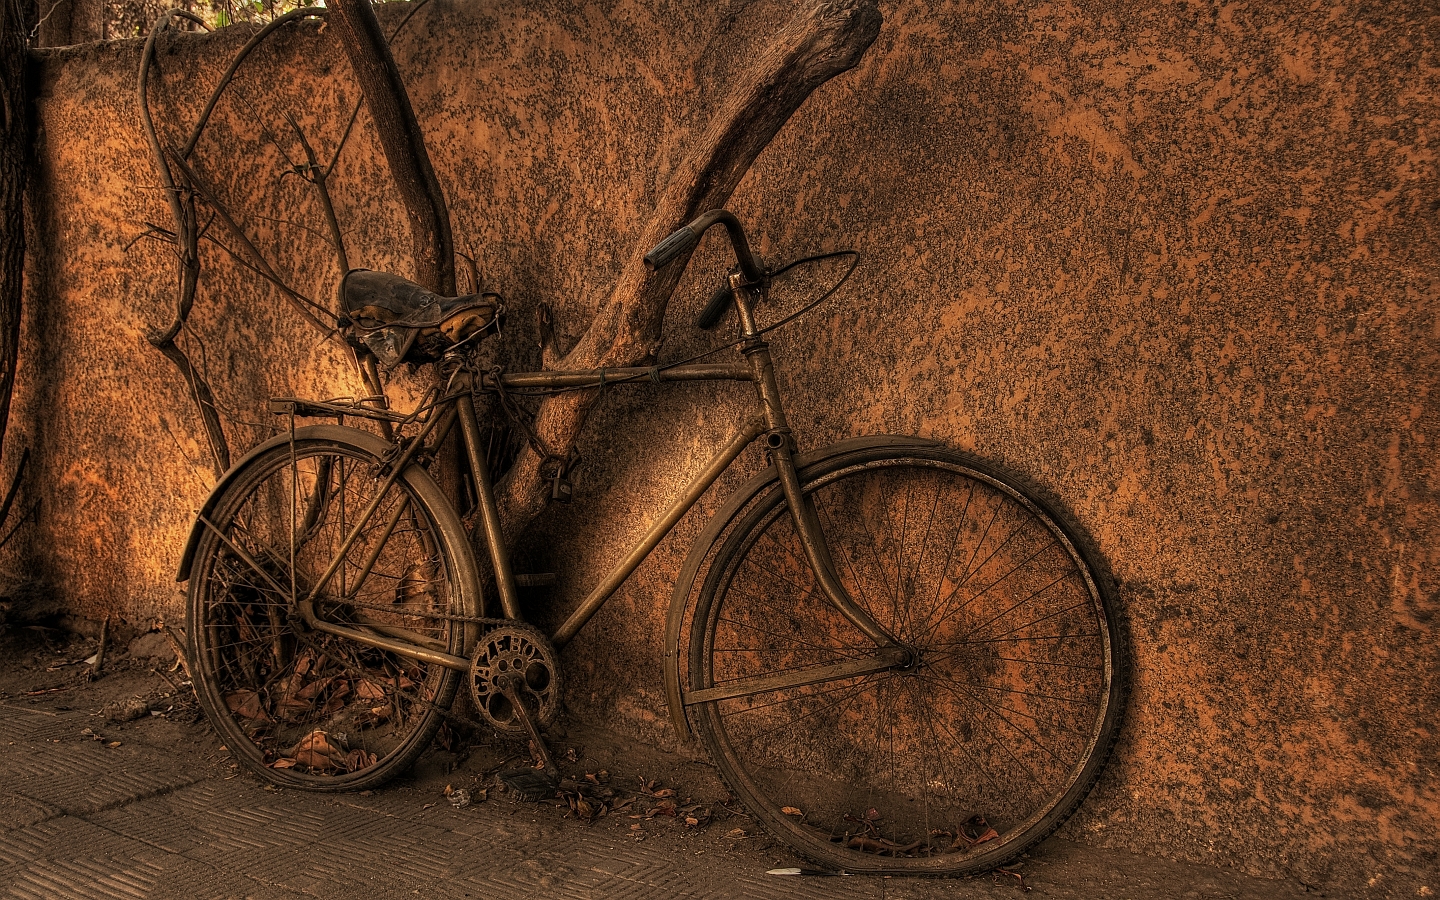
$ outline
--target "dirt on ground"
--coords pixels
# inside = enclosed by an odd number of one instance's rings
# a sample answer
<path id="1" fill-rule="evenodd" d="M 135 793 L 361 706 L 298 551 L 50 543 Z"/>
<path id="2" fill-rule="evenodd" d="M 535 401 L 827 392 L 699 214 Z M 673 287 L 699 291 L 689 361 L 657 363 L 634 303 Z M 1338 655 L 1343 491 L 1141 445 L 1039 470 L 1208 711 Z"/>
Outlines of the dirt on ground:
<path id="1" fill-rule="evenodd" d="M 612 835 L 618 850 L 628 842 L 664 852 L 685 874 L 687 883 L 722 891 L 737 866 L 752 872 L 809 866 L 759 829 L 728 792 L 712 765 L 693 755 L 665 752 L 600 727 L 562 719 L 549 733 L 551 748 L 564 777 L 560 796 L 537 803 L 517 803 L 496 776 L 499 772 L 535 763 L 528 745 L 474 730 L 458 715 L 409 774 L 374 792 L 419 814 L 501 803 L 542 831 L 597 828 Z M 202 760 L 210 778 L 258 780 L 233 761 L 205 720 L 170 641 L 159 631 L 107 648 L 98 673 L 94 669 L 99 640 L 59 629 L 34 626 L 8 629 L 0 638 L 0 706 L 25 708 L 40 713 L 84 713 L 89 724 L 80 735 L 108 747 L 129 745 L 159 750 L 194 767 Z M 963 896 L 1008 896 L 1033 890 L 1039 896 L 1170 898 L 1178 896 L 1271 900 L 1317 894 L 1313 887 L 1251 878 L 1232 872 L 1090 847 L 1051 838 L 1005 870 L 960 880 L 873 879 L 880 897 L 953 897 L 965 885 Z"/>

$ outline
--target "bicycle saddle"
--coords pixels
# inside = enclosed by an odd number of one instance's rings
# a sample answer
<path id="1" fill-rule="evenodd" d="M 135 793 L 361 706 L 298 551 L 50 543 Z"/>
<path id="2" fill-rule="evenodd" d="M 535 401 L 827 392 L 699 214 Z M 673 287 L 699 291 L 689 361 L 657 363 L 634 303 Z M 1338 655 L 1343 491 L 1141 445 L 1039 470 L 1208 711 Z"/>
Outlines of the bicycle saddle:
<path id="1" fill-rule="evenodd" d="M 474 294 L 452 298 L 442 297 L 398 275 L 357 268 L 346 273 L 338 287 L 339 305 L 343 313 L 341 324 L 352 339 L 374 354 L 388 370 L 403 361 L 424 362 L 437 360 L 446 348 L 469 338 L 493 324 L 499 308 L 498 296 L 491 294 Z"/>

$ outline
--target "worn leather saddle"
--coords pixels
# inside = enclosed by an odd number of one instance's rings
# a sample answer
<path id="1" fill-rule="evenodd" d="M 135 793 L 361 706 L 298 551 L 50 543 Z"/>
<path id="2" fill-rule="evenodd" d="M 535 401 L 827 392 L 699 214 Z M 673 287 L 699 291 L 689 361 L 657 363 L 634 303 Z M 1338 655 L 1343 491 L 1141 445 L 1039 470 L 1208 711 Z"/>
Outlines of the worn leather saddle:
<path id="1" fill-rule="evenodd" d="M 345 274 L 338 288 L 339 304 L 344 316 L 340 323 L 352 341 L 372 352 L 386 369 L 392 369 L 402 362 L 422 363 L 437 361 L 446 349 L 473 337 L 494 325 L 500 308 L 499 297 L 492 293 L 473 294 L 454 298 L 443 297 L 406 278 L 356 267 Z"/>

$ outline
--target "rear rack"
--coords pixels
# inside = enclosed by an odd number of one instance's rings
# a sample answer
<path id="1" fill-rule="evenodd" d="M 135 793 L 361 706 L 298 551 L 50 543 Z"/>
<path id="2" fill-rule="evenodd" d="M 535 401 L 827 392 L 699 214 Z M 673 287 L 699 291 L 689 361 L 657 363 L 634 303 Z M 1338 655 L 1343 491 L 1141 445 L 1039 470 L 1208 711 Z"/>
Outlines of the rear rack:
<path id="1" fill-rule="evenodd" d="M 306 417 L 331 417 L 352 416 L 394 423 L 405 423 L 411 420 L 412 416 L 361 404 L 357 402 L 331 401 L 317 401 L 286 397 L 270 399 L 267 404 L 268 412 L 279 415 L 292 415 Z"/>

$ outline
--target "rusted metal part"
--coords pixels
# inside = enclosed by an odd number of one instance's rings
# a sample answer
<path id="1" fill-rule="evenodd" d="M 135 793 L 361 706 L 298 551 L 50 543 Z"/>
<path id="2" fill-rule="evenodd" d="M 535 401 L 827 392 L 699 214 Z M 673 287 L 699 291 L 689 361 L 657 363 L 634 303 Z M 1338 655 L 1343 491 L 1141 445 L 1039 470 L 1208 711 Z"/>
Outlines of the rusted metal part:
<path id="1" fill-rule="evenodd" d="M 756 283 L 764 280 L 765 272 L 751 251 L 742 225 L 734 214 L 724 209 L 712 209 L 693 220 L 668 236 L 645 255 L 644 262 L 650 270 L 662 268 L 671 262 L 692 251 L 706 231 L 715 224 L 724 224 L 734 250 L 746 283 Z"/>
<path id="2" fill-rule="evenodd" d="M 392 451 L 398 450 L 392 461 L 388 452 L 384 461 L 388 463 L 390 470 L 372 498 L 358 518 L 350 533 L 342 543 L 330 564 L 311 589 L 306 599 L 313 600 L 324 590 L 367 525 L 387 493 L 416 454 L 425 445 L 425 440 L 440 422 L 445 422 L 447 426 L 453 422 L 454 411 L 453 407 L 444 416 L 431 418 L 418 435 L 403 445 L 392 445 Z"/>
<path id="3" fill-rule="evenodd" d="M 501 385 L 506 388 L 558 388 L 599 387 L 612 385 L 705 380 L 730 380 L 749 381 L 754 378 L 750 368 L 743 363 L 696 364 L 668 367 L 627 367 L 605 368 L 587 371 L 553 371 L 505 374 L 499 375 Z M 496 387 L 493 375 L 486 375 L 482 382 L 482 388 L 493 391 Z"/>
<path id="4" fill-rule="evenodd" d="M 684 698 L 685 705 L 750 696 L 790 688 L 862 676 L 905 666 L 911 661 L 911 653 L 903 647 L 892 646 L 876 650 L 873 656 L 846 662 L 806 668 L 777 675 L 739 679 L 709 688 L 685 693 Z"/>
<path id="5" fill-rule="evenodd" d="M 793 441 L 785 414 L 768 345 L 759 335 L 750 300 L 750 286 L 738 272 L 730 276 L 731 289 L 746 340 L 742 350 L 751 366 L 759 400 L 765 412 L 769 432 L 766 443 L 787 499 L 806 556 L 827 599 L 865 634 L 881 646 L 893 646 L 897 641 L 856 603 L 837 576 L 819 520 L 810 498 L 802 492 L 793 459 Z M 763 284 L 758 293 L 763 296 Z"/>
<path id="6" fill-rule="evenodd" d="M 413 415 L 403 414 L 372 406 L 324 401 L 315 401 L 287 397 L 270 399 L 267 404 L 268 412 L 279 415 L 292 415 L 306 417 L 338 417 L 351 416 L 392 423 L 402 423 L 411 419 Z"/>
<path id="7" fill-rule="evenodd" d="M 488 628 L 479 642 L 469 653 L 472 662 L 469 683 L 475 709 L 491 726 L 506 734 L 524 733 L 524 724 L 518 720 L 518 712 L 508 694 L 501 689 L 500 681 L 510 675 L 519 675 L 522 681 L 515 687 L 535 705 L 526 704 L 527 711 L 532 711 L 539 725 L 553 724 L 559 713 L 563 686 L 560 669 L 553 646 L 538 629 L 526 624 L 506 620 L 504 624 Z M 499 696 L 511 703 L 498 703 Z"/>
<path id="8" fill-rule="evenodd" d="M 514 706 L 516 714 L 527 732 L 534 747 L 541 759 L 545 774 L 558 785 L 560 774 L 530 710 L 525 702 L 520 689 L 524 680 L 518 675 L 513 674 L 497 679 L 497 685 Z"/>
<path id="9" fill-rule="evenodd" d="M 388 400 L 384 395 L 384 391 L 375 357 L 371 354 L 354 353 L 352 347 L 352 352 L 363 380 L 372 396 L 363 400 L 369 408 L 380 409 L 388 409 Z M 383 436 L 387 441 L 394 441 L 394 427 L 390 421 L 378 418 Z"/>
<path id="10" fill-rule="evenodd" d="M 708 488 L 756 437 L 765 432 L 766 426 L 764 419 L 757 417 L 741 426 L 727 445 L 689 485 L 685 491 L 650 529 L 642 540 L 627 556 L 585 599 L 552 636 L 551 641 L 557 648 L 565 645 L 609 598 L 632 572 L 640 565 L 687 511 L 694 505 Z"/>
<path id="11" fill-rule="evenodd" d="M 234 553 L 253 570 L 262 577 L 277 594 L 293 601 L 293 592 L 282 586 L 256 561 L 252 555 L 228 536 L 202 512 L 197 518 L 198 522 L 215 533 L 218 538 Z"/>
<path id="12" fill-rule="evenodd" d="M 411 505 L 407 496 L 397 504 L 377 538 L 373 542 L 373 546 L 358 571 L 353 577 L 351 585 L 346 594 L 347 601 L 359 595 L 375 564 L 384 550 L 386 543 Z"/>
<path id="13" fill-rule="evenodd" d="M 402 627 L 380 622 L 362 612 L 356 611 L 356 620 L 364 627 L 384 635 L 406 641 L 414 645 L 432 650 L 443 652 L 447 645 L 442 641 Z"/>
<path id="14" fill-rule="evenodd" d="M 358 628 L 334 624 L 317 617 L 311 599 L 303 599 L 297 603 L 297 610 L 310 628 L 319 632 L 345 638 L 369 646 L 422 662 L 440 665 L 458 671 L 469 672 L 470 661 L 466 658 L 418 646 L 414 642 L 369 633 Z"/>
<path id="15" fill-rule="evenodd" d="M 458 398 L 457 403 L 463 439 L 476 489 L 478 501 L 480 524 L 493 568 L 502 609 L 506 618 L 517 619 L 522 618 L 513 572 L 504 539 L 504 534 L 495 499 L 493 482 L 488 467 L 471 396 L 467 393 Z M 468 378 L 468 372 L 462 376 Z"/>

